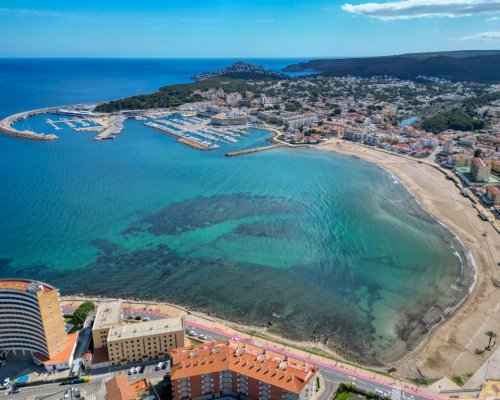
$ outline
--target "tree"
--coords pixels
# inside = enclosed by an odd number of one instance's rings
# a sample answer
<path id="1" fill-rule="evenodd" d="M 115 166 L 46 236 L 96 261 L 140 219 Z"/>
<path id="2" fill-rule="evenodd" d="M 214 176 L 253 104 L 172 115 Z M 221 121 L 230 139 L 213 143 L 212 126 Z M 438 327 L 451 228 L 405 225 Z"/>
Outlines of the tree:
<path id="1" fill-rule="evenodd" d="M 94 308 L 95 307 L 93 303 L 89 301 L 85 301 L 87 302 L 82 303 L 75 311 L 73 314 L 73 322 L 75 326 L 82 326 L 86 319 L 88 315 Z"/>
<path id="2" fill-rule="evenodd" d="M 491 341 L 497 337 L 497 334 L 495 332 L 491 331 L 488 331 L 484 333 L 489 337 L 489 340 L 487 348 L 490 348 L 491 346 Z"/>

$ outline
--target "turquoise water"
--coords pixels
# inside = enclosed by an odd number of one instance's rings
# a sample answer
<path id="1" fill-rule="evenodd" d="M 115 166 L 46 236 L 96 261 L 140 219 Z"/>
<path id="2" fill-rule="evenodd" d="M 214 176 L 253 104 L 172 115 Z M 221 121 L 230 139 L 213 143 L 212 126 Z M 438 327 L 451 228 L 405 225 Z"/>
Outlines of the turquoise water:
<path id="1" fill-rule="evenodd" d="M 321 341 L 354 359 L 376 363 L 393 360 L 413 349 L 445 310 L 456 304 L 467 293 L 472 277 L 460 245 L 440 225 L 429 217 L 397 180 L 372 164 L 350 157 L 316 150 L 282 149 L 230 158 L 223 157 L 226 151 L 264 145 L 270 133 L 252 129 L 246 140 L 236 145 L 225 145 L 220 150 L 200 152 L 175 142 L 172 138 L 144 126 L 140 121 L 127 120 L 124 132 L 112 141 L 93 142 L 91 133 L 78 133 L 65 126 L 55 142 L 35 142 L 0 136 L 2 155 L 0 162 L 0 216 L 2 236 L 0 243 L 0 276 L 18 276 L 42 279 L 59 286 L 63 293 L 82 293 L 163 299 L 230 319 L 253 324 L 292 338 Z M 44 132 L 53 132 L 42 115 L 20 122 L 18 126 Z"/>

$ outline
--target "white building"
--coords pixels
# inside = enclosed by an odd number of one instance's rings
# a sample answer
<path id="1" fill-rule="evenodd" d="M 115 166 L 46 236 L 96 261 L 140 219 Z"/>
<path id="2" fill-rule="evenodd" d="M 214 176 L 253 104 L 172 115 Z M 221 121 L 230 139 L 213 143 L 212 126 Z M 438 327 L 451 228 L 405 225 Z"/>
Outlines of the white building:
<path id="1" fill-rule="evenodd" d="M 447 139 L 443 145 L 442 154 L 447 156 L 453 154 L 454 142 L 452 139 Z"/>
<path id="2" fill-rule="evenodd" d="M 276 105 L 280 103 L 280 99 L 277 97 L 271 97 L 264 95 L 266 94 L 261 94 L 260 97 L 260 101 L 262 106 L 266 107 L 267 106 L 271 106 Z"/>
<path id="3" fill-rule="evenodd" d="M 471 136 L 467 136 L 469 137 L 460 138 L 459 143 L 464 146 L 473 147 L 475 146 L 476 141 L 475 137 Z"/>

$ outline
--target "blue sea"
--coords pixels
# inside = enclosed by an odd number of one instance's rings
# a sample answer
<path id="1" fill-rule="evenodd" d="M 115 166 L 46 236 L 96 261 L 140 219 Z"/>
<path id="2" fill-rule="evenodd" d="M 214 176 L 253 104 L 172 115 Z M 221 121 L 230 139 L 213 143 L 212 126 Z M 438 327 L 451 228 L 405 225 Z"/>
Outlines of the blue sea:
<path id="1" fill-rule="evenodd" d="M 324 343 L 351 359 L 377 364 L 393 361 L 415 348 L 432 325 L 467 294 L 473 275 L 464 250 L 449 232 L 426 214 L 398 180 L 372 164 L 358 159 L 317 150 L 281 149 L 229 158 L 224 153 L 235 149 L 264 145 L 270 132 L 251 129 L 243 141 L 203 153 L 178 143 L 173 139 L 133 119 L 125 121 L 125 130 L 114 140 L 92 142 L 93 133 L 77 132 L 66 126 L 56 133 L 60 139 L 50 142 L 28 141 L 0 135 L 0 276 L 35 278 L 60 286 L 62 294 L 79 293 L 161 299 L 294 338 Z M 189 81 L 195 73 L 217 69 L 235 61 L 223 59 L 197 60 L 61 59 L 0 59 L 0 117 L 40 107 L 100 101 L 154 91 L 164 85 Z M 54 129 L 44 121 L 51 116 L 43 115 L 20 121 L 17 128 L 54 133 Z M 299 60 L 249 60 L 277 70 Z"/>

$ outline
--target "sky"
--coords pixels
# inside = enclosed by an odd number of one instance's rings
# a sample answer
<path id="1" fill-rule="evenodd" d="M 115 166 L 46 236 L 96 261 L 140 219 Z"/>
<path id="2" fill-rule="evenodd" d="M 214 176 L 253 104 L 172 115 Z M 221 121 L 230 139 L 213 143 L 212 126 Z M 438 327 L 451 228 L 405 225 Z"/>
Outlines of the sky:
<path id="1" fill-rule="evenodd" d="M 398 54 L 412 52 L 472 49 L 500 49 L 500 0 L 371 0 L 367 1 L 359 0 L 167 0 L 52 0 L 12 1 L 0 0 L 0 57 L 139 57 L 182 58 L 287 57 L 296 58 L 368 56 Z"/>

